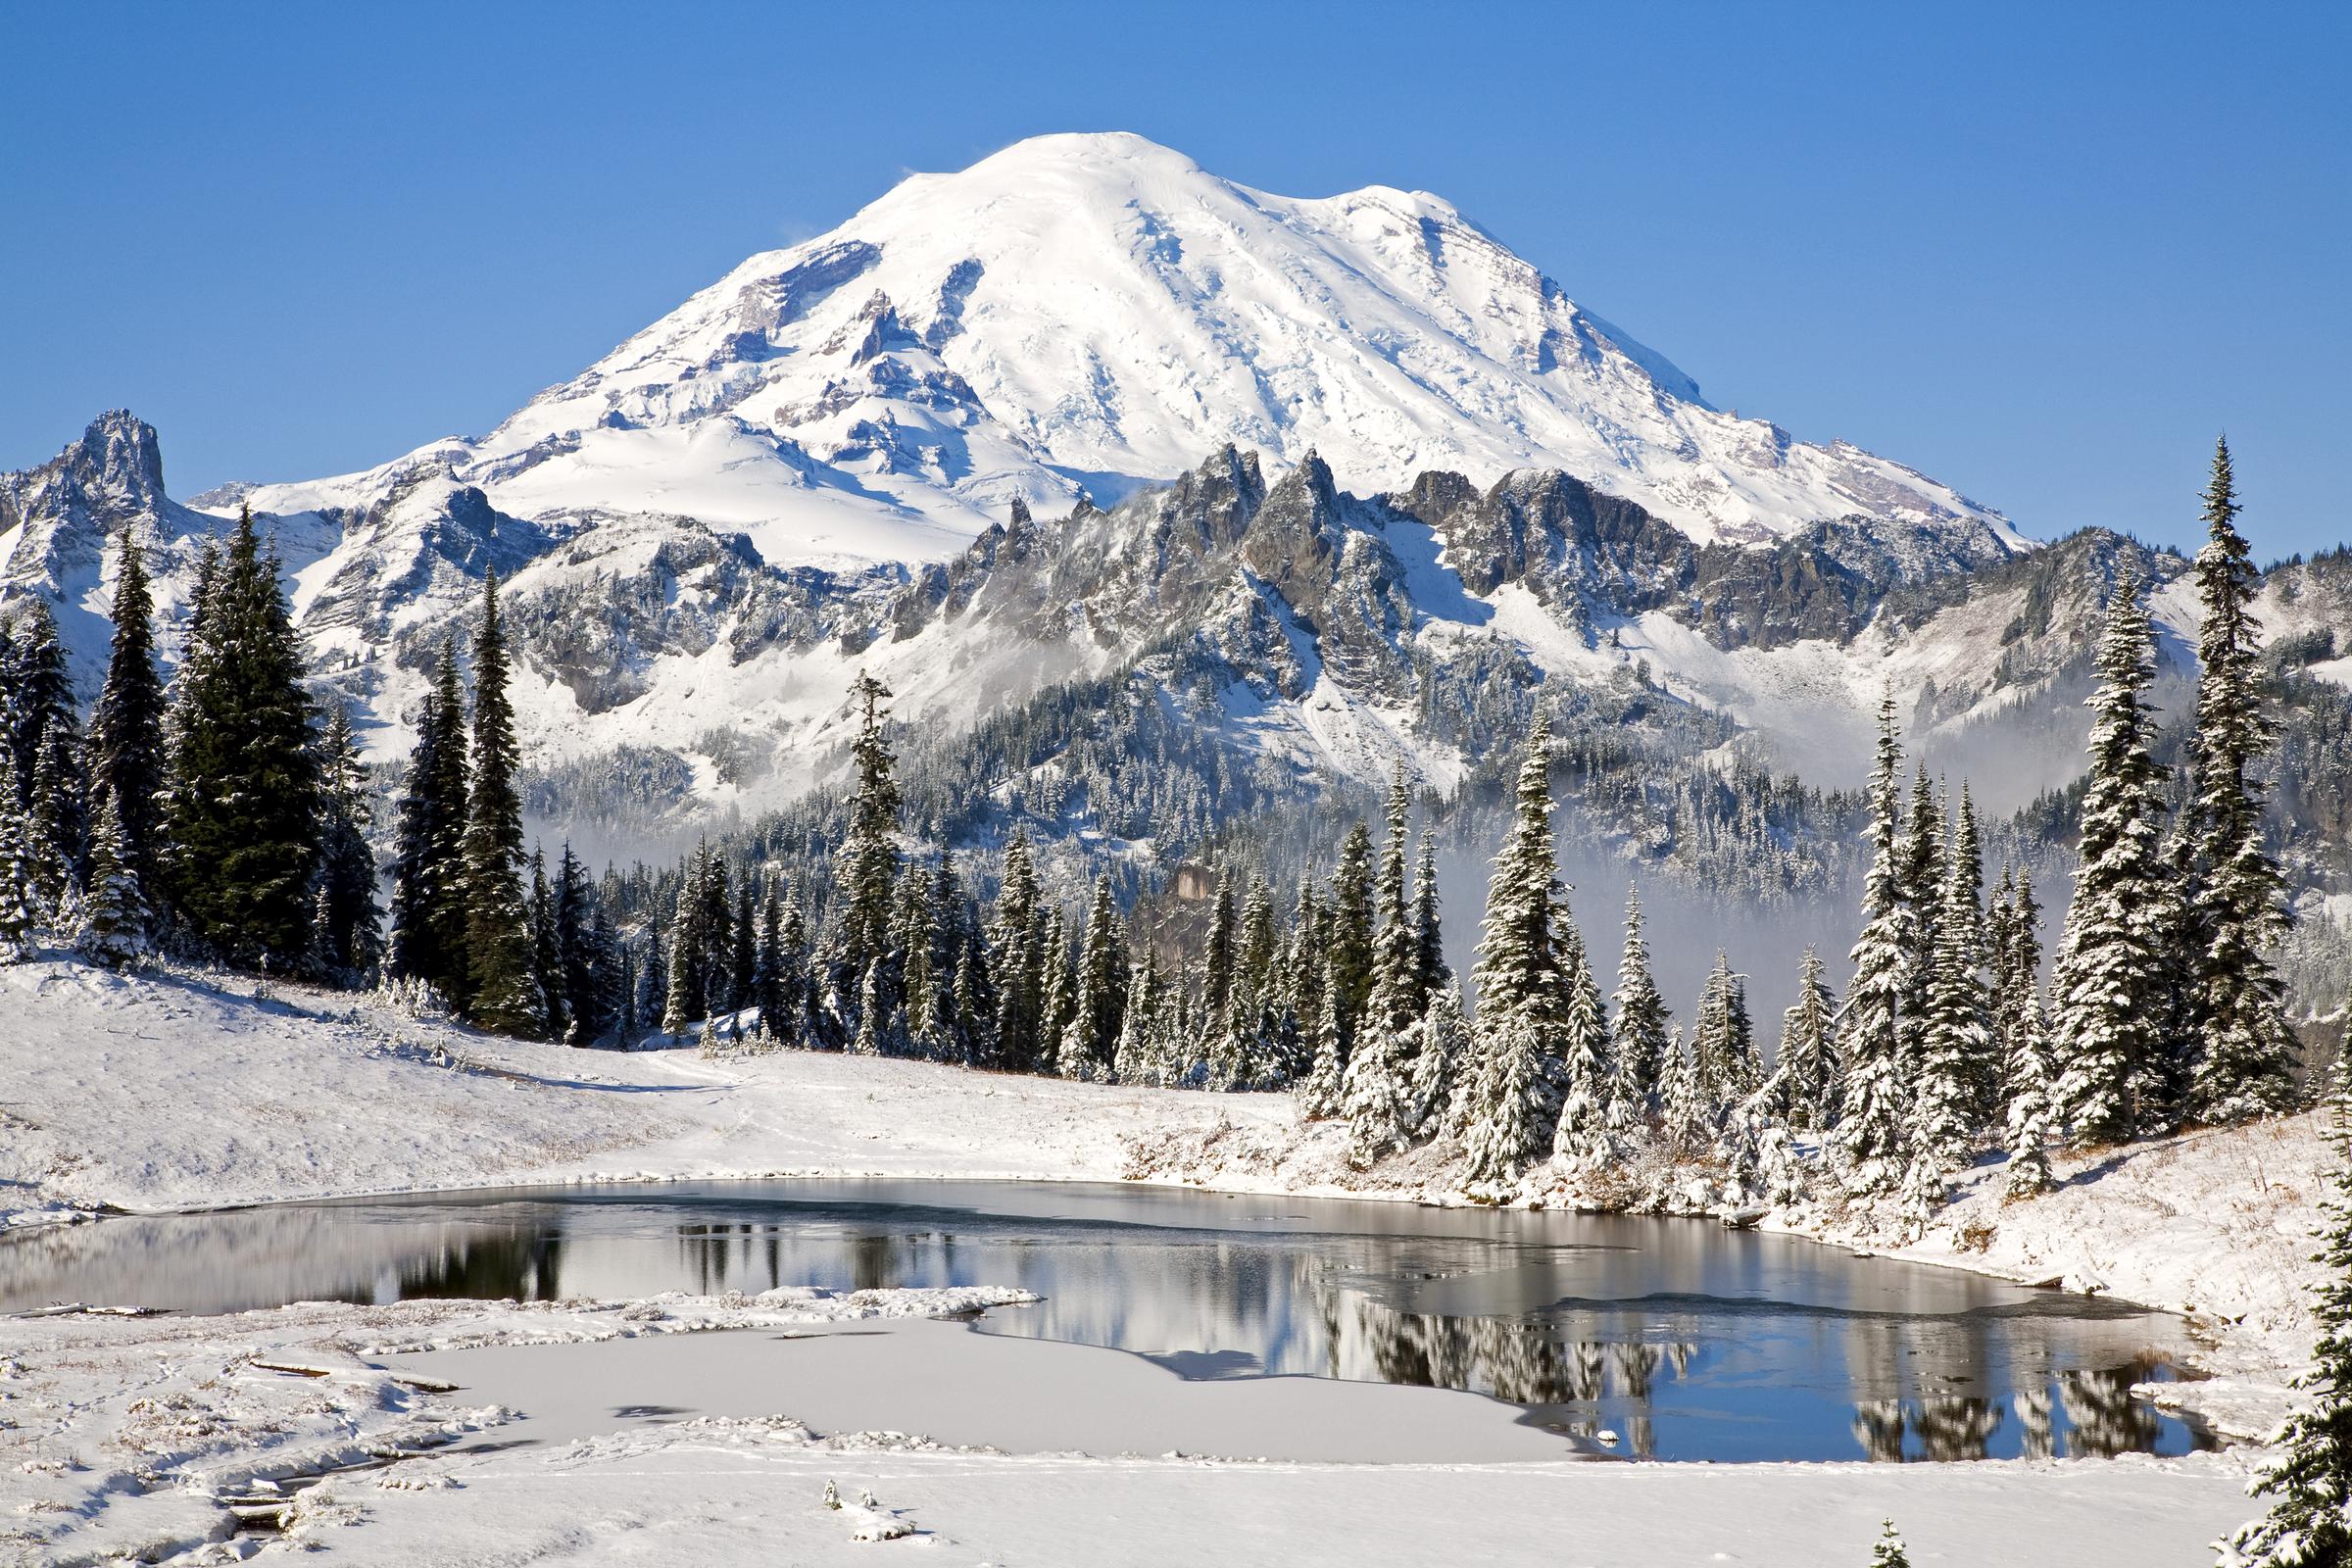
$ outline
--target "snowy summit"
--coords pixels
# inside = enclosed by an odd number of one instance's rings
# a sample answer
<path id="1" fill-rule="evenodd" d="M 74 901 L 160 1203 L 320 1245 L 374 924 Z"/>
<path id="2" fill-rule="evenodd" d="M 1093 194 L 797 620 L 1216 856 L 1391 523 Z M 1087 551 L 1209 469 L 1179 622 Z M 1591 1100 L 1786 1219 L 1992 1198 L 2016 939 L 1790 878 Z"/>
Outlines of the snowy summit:
<path id="1" fill-rule="evenodd" d="M 1766 542 L 1827 517 L 2008 525 L 1946 486 L 1841 442 L 1822 447 L 1709 406 L 1690 377 L 1594 315 L 1440 197 L 1377 186 L 1319 200 L 1275 196 L 1215 176 L 1181 154 L 1129 133 L 1026 139 L 957 173 L 913 175 L 830 233 L 751 259 L 573 378 L 544 392 L 482 439 L 447 439 L 357 475 L 251 490 L 254 507 L 280 514 L 377 504 L 429 473 L 480 488 L 500 511 L 528 519 L 665 514 L 747 534 L 770 564 L 947 559 L 1018 500 L 1040 514 L 1063 514 L 1081 495 L 1105 506 L 1143 483 L 1176 477 L 1224 443 L 1259 448 L 1277 472 L 1315 453 L 1360 486 L 1401 486 L 1426 469 L 1456 469 L 1483 485 L 1515 468 L 1560 468 L 1639 504 L 1699 541 Z"/>

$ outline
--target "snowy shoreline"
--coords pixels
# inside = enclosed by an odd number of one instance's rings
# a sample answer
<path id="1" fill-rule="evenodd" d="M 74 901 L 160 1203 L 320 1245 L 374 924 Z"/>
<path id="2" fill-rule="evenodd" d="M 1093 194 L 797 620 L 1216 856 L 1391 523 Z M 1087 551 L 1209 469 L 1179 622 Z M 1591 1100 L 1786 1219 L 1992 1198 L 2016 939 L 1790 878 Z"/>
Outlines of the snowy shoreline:
<path id="1" fill-rule="evenodd" d="M 687 1050 L 608 1054 L 494 1038 L 344 996 L 165 971 L 118 976 L 64 962 L 0 968 L 0 1006 L 21 1037 L 0 1057 L 0 1203 L 13 1211 L 0 1248 L 36 1242 L 40 1228 L 111 1209 L 154 1215 L 353 1198 L 667 1181 L 875 1177 L 1139 1184 L 1252 1196 L 1325 1197 L 1450 1206 L 1440 1166 L 1403 1155 L 1367 1174 L 1350 1171 L 1339 1128 L 1301 1122 L 1289 1097 L 1205 1094 L 982 1074 L 918 1062 L 798 1053 L 711 1062 Z M 553 1532 L 573 1501 L 561 1475 L 600 1478 L 596 1506 L 657 1521 L 673 1502 L 729 1542 L 720 1504 L 746 1477 L 793 1476 L 788 1535 L 809 1561 L 827 1561 L 844 1519 L 810 1500 L 828 1474 L 866 1475 L 882 1499 L 919 1492 L 924 1530 L 943 1507 L 958 1540 L 1044 1544 L 1025 1560 L 1154 1561 L 1140 1540 L 1108 1544 L 1002 1508 L 1005 1493 L 1164 1513 L 1180 1541 L 1194 1511 L 1232 1505 L 1263 1510 L 1269 1540 L 1304 1563 L 1369 1551 L 1357 1515 L 1382 1516 L 1385 1475 L 1442 1510 L 1517 1508 L 1570 1529 L 1598 1508 L 1618 1561 L 1691 1561 L 1690 1540 L 1644 1534 L 1635 1497 L 1679 1511 L 1744 1510 L 1777 1522 L 1771 1541 L 1725 1542 L 1748 1562 L 1816 1562 L 1828 1516 L 1857 1561 L 1880 1516 L 1898 1515 L 1925 1560 L 1976 1560 L 1970 1515 L 2002 1511 L 2026 1557 L 2072 1540 L 2078 1561 L 2115 1560 L 2113 1530 L 2134 1530 L 2138 1562 L 2204 1561 L 2203 1544 L 2242 1516 L 2251 1448 L 2174 1459 L 1986 1461 L 1939 1465 L 1566 1465 L 1631 1479 L 1575 1478 L 1524 1463 L 1365 1467 L 967 1454 L 876 1439 L 852 1454 L 762 1422 L 713 1421 L 583 1443 L 541 1465 L 484 1453 L 398 1464 L 399 1481 L 338 1481 L 303 1507 L 363 1509 L 386 1526 L 318 1538 L 367 1561 L 468 1561 L 468 1531 Z M 2235 1437 L 2267 1434 L 2311 1339 L 2301 1296 L 2325 1152 L 2310 1117 L 2133 1148 L 2087 1166 L 2061 1163 L 2058 1191 L 2019 1205 L 2000 1201 L 1997 1164 L 1973 1172 L 1920 1245 L 1889 1249 L 1816 1218 L 1767 1227 L 1827 1245 L 2029 1284 L 2054 1279 L 2189 1316 L 2210 1342 L 2197 1361 L 2207 1380 L 2141 1390 Z M 434 1303 L 197 1317 L 12 1319 L 0 1325 L 0 1395 L 23 1396 L 46 1371 L 32 1346 L 148 1345 L 121 1361 L 122 1399 L 153 1398 L 139 1425 L 207 1426 L 169 1400 L 259 1359 L 301 1358 L 277 1338 L 317 1329 L 303 1314 L 444 1310 Z M 23 1530 L 46 1518 L 45 1487 L 108 1474 L 7 1468 Z M 275 1439 L 225 1422 L 197 1445 L 224 1476 Z M 92 1513 L 128 1540 L 171 1502 L 117 1494 Z M 186 1384 L 146 1389 L 157 1336 L 187 1349 Z M 756 1531 L 712 1560 L 770 1560 Z M 626 1477 L 674 1473 L 688 1489 L 681 1501 Z M 510 1494 L 528 1500 L 513 1522 L 495 1512 Z M 23 1424 L 29 1399 L 0 1405 Z"/>
<path id="2" fill-rule="evenodd" d="M 606 1054 L 486 1036 L 437 1019 L 416 1020 L 365 998 L 168 969 L 122 976 L 66 961 L 0 968 L 0 1007 L 23 1024 L 21 1041 L 0 1058 L 0 1235 L 113 1212 L 161 1215 L 291 1202 L 659 1182 L 878 1177 L 1138 1184 L 1246 1195 L 1330 1198 L 1462 1206 L 1442 1157 L 1420 1150 L 1360 1173 L 1348 1165 L 1341 1128 L 1302 1121 L 1292 1099 L 1076 1083 L 903 1060 L 795 1052 L 710 1061 L 690 1050 Z M 2050 1282 L 2186 1316 L 2213 1344 L 2198 1369 L 2231 1381 L 2229 1402 L 2266 1384 L 2265 1413 L 2230 1412 L 2219 1425 L 2231 1436 L 2260 1437 L 2275 1418 L 2285 1375 L 2309 1358 L 2308 1256 L 2327 1153 L 2311 1116 L 2153 1143 L 2056 1164 L 2057 1190 L 2022 1204 L 2002 1201 L 1997 1164 L 1977 1166 L 1919 1242 L 1895 1247 L 1831 1213 L 1798 1211 L 1765 1218 L 1764 1228 L 1832 1246 L 2030 1285 Z"/>

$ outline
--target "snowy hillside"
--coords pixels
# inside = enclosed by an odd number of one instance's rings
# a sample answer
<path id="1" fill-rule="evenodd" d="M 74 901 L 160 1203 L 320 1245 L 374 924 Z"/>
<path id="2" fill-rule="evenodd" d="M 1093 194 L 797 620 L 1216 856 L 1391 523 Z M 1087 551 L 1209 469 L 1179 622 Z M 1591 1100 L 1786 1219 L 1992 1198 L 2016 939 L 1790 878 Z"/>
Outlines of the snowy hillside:
<path id="1" fill-rule="evenodd" d="M 1560 467 L 1640 504 L 1696 539 L 1766 540 L 1828 517 L 2005 523 L 1948 488 L 1843 443 L 1822 447 L 1710 407 L 1685 373 L 1574 303 L 1552 282 L 1437 196 L 1377 186 L 1325 199 L 1275 197 L 1212 175 L 1180 154 L 1130 134 L 1070 134 L 1025 140 L 958 173 L 914 175 L 833 231 L 743 265 L 477 440 L 447 439 L 357 475 L 250 490 L 254 506 L 277 513 L 368 508 L 419 472 L 446 472 L 521 518 L 654 513 L 742 531 L 770 564 L 945 559 L 1018 499 L 1040 514 L 1064 512 L 1082 494 L 1106 505 L 1145 481 L 1169 479 L 1225 441 L 1259 449 L 1277 470 L 1315 451 L 1355 483 L 1381 489 L 1442 467 L 1487 484 L 1513 467 Z"/>

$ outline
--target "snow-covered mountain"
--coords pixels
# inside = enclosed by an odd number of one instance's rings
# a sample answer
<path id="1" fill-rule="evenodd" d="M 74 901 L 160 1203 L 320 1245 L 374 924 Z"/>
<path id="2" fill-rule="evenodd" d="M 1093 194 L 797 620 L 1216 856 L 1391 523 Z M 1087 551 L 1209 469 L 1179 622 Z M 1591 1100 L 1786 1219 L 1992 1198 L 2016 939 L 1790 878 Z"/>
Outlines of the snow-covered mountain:
<path id="1" fill-rule="evenodd" d="M 2011 540 L 2004 519 L 1940 483 L 1844 443 L 1819 446 L 1707 405 L 1690 377 L 1602 319 L 1439 197 L 1377 186 L 1321 200 L 1271 196 L 1215 176 L 1180 154 L 1130 134 L 1070 134 L 1025 140 L 958 173 L 914 175 L 827 235 L 751 259 L 578 375 L 544 392 L 483 438 L 441 440 L 373 469 L 318 482 L 226 488 L 201 502 L 280 513 L 369 511 L 428 474 L 477 489 L 500 511 L 556 530 L 618 514 L 680 516 L 744 536 L 770 565 L 946 560 L 1018 500 L 1038 515 L 1064 514 L 1082 496 L 1106 507 L 1144 483 L 1170 479 L 1226 442 L 1257 451 L 1275 474 L 1314 452 L 1360 489 L 1400 487 L 1427 470 L 1456 470 L 1483 487 L 1514 468 L 1560 468 L 1642 507 L 1696 541 L 1766 542 L 1831 517 L 1990 526 Z"/>

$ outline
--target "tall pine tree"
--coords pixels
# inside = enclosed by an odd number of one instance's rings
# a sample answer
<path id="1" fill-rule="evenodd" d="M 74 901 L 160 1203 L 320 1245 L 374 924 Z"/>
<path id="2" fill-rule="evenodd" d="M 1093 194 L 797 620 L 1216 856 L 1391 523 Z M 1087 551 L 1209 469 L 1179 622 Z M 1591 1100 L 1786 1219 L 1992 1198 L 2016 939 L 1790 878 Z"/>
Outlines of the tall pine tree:
<path id="1" fill-rule="evenodd" d="M 2152 678 L 2153 640 L 2136 568 L 2127 561 L 2116 585 L 2097 658 L 2098 687 L 2089 701 L 2093 715 L 2077 879 L 2057 962 L 2052 1001 L 2052 1035 L 2058 1070 L 2054 1106 L 2077 1138 L 2089 1143 L 2118 1143 L 2160 1124 L 2162 1108 L 2143 1103 L 2145 1079 L 2169 1044 L 2162 1029 L 2169 979 L 2162 922 L 2161 807 L 2157 769 L 2148 753 L 2152 720 L 2142 694 Z"/>
<path id="2" fill-rule="evenodd" d="M 152 592 L 141 550 L 128 528 L 122 539 L 112 610 L 112 636 L 107 672 L 91 721 L 90 779 L 94 817 L 102 814 L 106 801 L 114 802 L 122 836 L 121 864 L 150 898 L 160 889 L 156 845 L 167 766 L 164 731 L 165 696 L 155 651 Z"/>
<path id="3" fill-rule="evenodd" d="M 2238 512 L 2229 448 L 2218 441 L 2203 506 L 2209 540 L 2197 556 L 2195 573 L 2202 613 L 2199 641 L 2200 675 L 2191 764 L 2191 793 L 2184 831 L 2197 860 L 2188 924 L 2201 943 L 2188 961 L 2186 1011 L 2194 1048 L 2190 1112 L 2207 1123 L 2230 1123 L 2288 1109 L 2296 1100 L 2294 1037 L 2286 1017 L 2281 983 L 2267 954 L 2285 934 L 2283 878 L 2264 843 L 2262 795 L 2252 770 L 2273 745 L 2273 731 L 2262 703 L 2258 631 L 2249 611 L 2259 583 L 2246 542 L 2233 524 Z"/>
<path id="4" fill-rule="evenodd" d="M 206 586 L 175 679 L 166 833 L 170 904 L 196 936 L 231 961 L 287 971 L 301 966 L 311 950 L 314 879 L 319 858 L 319 770 L 311 704 L 303 689 L 304 663 L 272 552 L 266 551 L 246 511 Z"/>
<path id="5" fill-rule="evenodd" d="M 1905 1009 L 1915 927 L 1904 894 L 1898 796 L 1901 758 L 1890 692 L 1882 699 L 1875 767 L 1870 782 L 1872 861 L 1865 881 L 1862 931 L 1850 956 L 1856 967 L 1837 1022 L 1838 1050 L 1844 1073 L 1839 1119 L 1828 1146 L 1851 1192 L 1866 1195 L 1891 1194 L 1899 1185 L 1910 1161 L 1908 1102 L 1904 1080 Z"/>
<path id="6" fill-rule="evenodd" d="M 547 1008 L 538 976 L 537 950 L 522 879 L 524 838 L 517 781 L 518 755 L 509 688 L 508 647 L 498 603 L 496 573 L 486 575 L 482 611 L 472 649 L 474 682 L 468 808 L 464 843 L 464 882 L 467 993 L 463 1005 L 469 1020 L 484 1028 L 524 1037 L 544 1031 Z"/>

